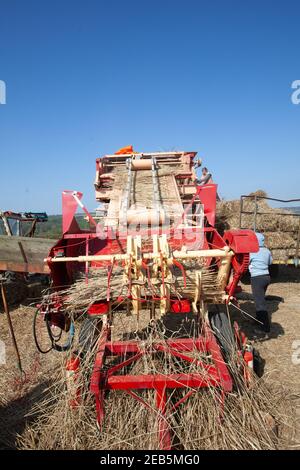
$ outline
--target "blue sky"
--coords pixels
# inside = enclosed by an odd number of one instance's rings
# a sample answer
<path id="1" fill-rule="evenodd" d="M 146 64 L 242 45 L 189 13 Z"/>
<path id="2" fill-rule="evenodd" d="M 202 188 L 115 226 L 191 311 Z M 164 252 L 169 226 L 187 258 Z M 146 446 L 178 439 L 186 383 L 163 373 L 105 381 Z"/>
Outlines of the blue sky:
<path id="1" fill-rule="evenodd" d="M 136 1 L 68 0 L 56 1 L 0 0 L 0 79 L 5 81 L 7 89 L 7 104 L 0 106 L 0 205 L 1 209 L 28 210 L 46 210 L 50 213 L 60 213 L 62 189 L 83 190 L 85 203 L 91 210 L 95 208 L 93 185 L 96 157 L 130 144 L 138 151 L 185 149 L 197 150 L 219 185 L 219 194 L 229 199 L 260 188 L 264 189 L 272 196 L 284 198 L 300 197 L 299 183 L 300 151 L 300 107 L 291 103 L 291 83 L 300 78 L 300 43 L 299 28 L 300 6 L 298 1 L 166 0 Z"/>

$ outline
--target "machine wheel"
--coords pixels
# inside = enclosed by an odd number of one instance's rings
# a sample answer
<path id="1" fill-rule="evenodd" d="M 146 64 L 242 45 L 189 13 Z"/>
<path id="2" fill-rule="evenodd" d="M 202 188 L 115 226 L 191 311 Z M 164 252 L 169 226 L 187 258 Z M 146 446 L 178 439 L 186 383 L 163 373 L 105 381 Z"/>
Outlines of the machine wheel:
<path id="1" fill-rule="evenodd" d="M 211 328 L 213 331 L 222 350 L 225 361 L 229 360 L 235 347 L 235 339 L 233 330 L 228 318 L 225 312 L 209 312 L 209 320 Z"/>
<path id="2" fill-rule="evenodd" d="M 85 353 L 92 349 L 93 346 L 95 342 L 96 334 L 96 333 L 100 331 L 99 320 L 98 318 L 92 318 L 88 316 L 83 320 L 79 333 L 79 343 L 84 353 Z"/>
<path id="3" fill-rule="evenodd" d="M 236 345 L 234 334 L 230 323 L 226 313 L 222 312 L 217 312 L 215 313 L 209 313 L 209 317 L 210 325 L 214 333 L 221 348 L 225 361 L 228 362 L 232 356 L 232 353 Z M 253 351 L 253 369 L 255 373 L 258 377 L 262 377 L 264 373 L 265 360 L 261 357 L 259 351 L 254 348 Z"/>
<path id="4" fill-rule="evenodd" d="M 277 279 L 279 276 L 279 265 L 273 264 L 270 266 L 269 267 L 269 271 L 271 279 Z"/>
<path id="5" fill-rule="evenodd" d="M 261 356 L 259 352 L 259 351 L 254 348 L 253 351 L 253 368 L 256 375 L 260 378 L 263 376 L 264 372 L 265 361 Z"/>

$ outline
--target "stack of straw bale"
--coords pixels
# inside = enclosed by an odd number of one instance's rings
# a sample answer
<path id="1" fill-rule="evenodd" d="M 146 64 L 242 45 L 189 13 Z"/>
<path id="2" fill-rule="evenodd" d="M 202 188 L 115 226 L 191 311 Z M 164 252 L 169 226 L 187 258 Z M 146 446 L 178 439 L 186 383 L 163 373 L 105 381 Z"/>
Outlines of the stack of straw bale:
<path id="1" fill-rule="evenodd" d="M 270 249 L 275 260 L 286 260 L 294 256 L 296 252 L 297 242 L 300 220 L 289 211 L 284 209 L 276 209 L 271 207 L 265 199 L 257 199 L 257 217 L 256 221 L 257 225 L 256 230 L 265 234 L 265 244 Z M 216 227 L 221 233 L 229 229 L 240 229 L 240 200 L 231 200 L 229 201 L 223 200 L 218 202 Z M 254 214 L 243 214 L 242 219 L 242 228 L 246 228 L 253 229 L 254 223 Z M 245 211 L 254 213 L 254 198 L 249 200 L 245 199 L 243 205 L 244 212 Z M 250 194 L 252 196 L 267 197 L 267 195 L 262 189 Z M 262 215 L 258 214 L 261 212 L 265 213 Z"/>

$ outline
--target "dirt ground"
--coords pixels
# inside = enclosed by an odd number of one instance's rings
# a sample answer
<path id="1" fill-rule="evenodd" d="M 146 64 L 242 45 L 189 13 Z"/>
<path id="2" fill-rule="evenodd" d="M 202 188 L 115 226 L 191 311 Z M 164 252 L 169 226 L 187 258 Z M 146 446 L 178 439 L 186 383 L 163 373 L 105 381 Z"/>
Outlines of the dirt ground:
<path id="1" fill-rule="evenodd" d="M 5 344 L 6 354 L 6 364 L 0 363 L 0 449 L 15 449 L 17 435 L 22 433 L 26 425 L 32 418 L 28 415 L 33 405 L 41 396 L 42 392 L 46 389 L 55 370 L 62 360 L 62 354 L 53 351 L 46 355 L 42 355 L 36 352 L 32 335 L 32 320 L 35 309 L 30 306 L 22 305 L 16 308 L 11 308 L 11 315 L 22 360 L 22 365 L 25 375 L 21 378 L 17 365 L 16 357 L 8 328 L 6 316 L 0 312 L 0 340 Z M 300 269 L 286 268 L 281 268 L 279 277 L 273 281 L 268 290 L 268 306 L 272 316 L 272 328 L 270 336 L 262 340 L 255 338 L 253 334 L 253 320 L 248 316 L 231 308 L 232 317 L 240 324 L 247 335 L 252 340 L 265 361 L 265 373 L 273 375 L 289 392 L 293 392 L 293 399 L 295 414 L 298 419 L 295 429 L 295 435 L 293 441 L 289 444 L 291 449 L 300 448 L 300 304 L 299 300 L 300 292 Z M 252 298 L 250 285 L 246 283 L 243 287 L 243 292 L 240 296 L 240 308 L 249 315 L 254 315 L 255 311 Z"/>

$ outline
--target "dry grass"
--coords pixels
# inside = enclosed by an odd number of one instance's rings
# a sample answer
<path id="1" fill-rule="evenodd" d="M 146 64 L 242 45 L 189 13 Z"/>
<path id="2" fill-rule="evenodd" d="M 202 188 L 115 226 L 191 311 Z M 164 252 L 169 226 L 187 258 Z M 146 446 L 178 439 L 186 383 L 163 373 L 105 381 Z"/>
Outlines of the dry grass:
<path id="1" fill-rule="evenodd" d="M 70 396 L 66 389 L 65 368 L 66 355 L 55 354 L 49 367 L 49 355 L 42 357 L 44 366 L 37 375 L 36 382 L 41 383 L 50 377 L 51 385 L 41 393 L 40 387 L 33 395 L 30 391 L 30 402 L 26 395 L 30 383 L 21 390 L 23 398 L 12 401 L 7 392 L 12 377 L 8 368 L 6 372 L 6 387 L 0 395 L 2 408 L 5 412 L 1 419 L 2 433 L 2 442 L 11 442 L 7 429 L 20 433 L 15 443 L 18 448 L 29 449 L 158 449 L 157 429 L 159 418 L 154 406 L 155 398 L 153 392 L 141 392 L 142 398 L 149 403 L 150 410 L 122 392 L 110 392 L 105 399 L 106 419 L 101 433 L 97 431 L 94 400 L 88 389 L 88 381 L 94 361 L 94 349 L 90 349 L 82 360 L 81 371 L 78 384 L 82 387 L 83 399 L 79 407 L 73 410 L 69 406 Z M 278 381 L 278 370 L 273 371 L 270 363 L 268 373 L 263 379 L 255 379 L 251 388 L 247 388 L 242 384 L 233 392 L 226 396 L 225 407 L 223 414 L 220 404 L 218 391 L 213 387 L 197 392 L 174 413 L 171 408 L 174 401 L 179 399 L 184 391 L 169 395 L 168 408 L 168 420 L 172 430 L 175 446 L 186 449 L 275 449 L 288 448 L 294 441 L 294 426 L 295 406 L 287 385 L 282 385 Z M 157 321 L 149 328 L 149 319 L 148 312 L 142 312 L 138 324 L 134 316 L 127 317 L 123 312 L 116 312 L 114 320 L 113 339 L 142 338 L 146 347 L 158 339 L 164 341 L 166 336 L 178 333 L 179 326 L 168 329 L 168 324 Z M 184 366 L 167 355 L 155 357 L 149 355 L 131 370 L 132 373 L 160 372 L 165 374 L 178 369 Z M 28 314 L 22 309 L 14 321 L 22 349 L 22 356 L 26 357 L 25 369 L 29 370 L 30 361 L 34 356 L 30 327 L 24 337 L 24 325 L 27 325 L 32 312 L 28 308 Z M 194 335 L 194 328 L 189 325 L 181 325 L 187 335 Z M 191 364 L 185 372 L 199 372 L 195 364 Z M 235 375 L 236 367 L 231 360 L 231 366 Z M 27 422 L 26 427 L 20 426 L 19 421 Z M 27 416 L 24 420 L 24 410 Z"/>
<path id="2" fill-rule="evenodd" d="M 25 449 L 159 449 L 158 428 L 162 419 L 166 419 L 172 431 L 173 446 L 183 449 L 271 449 L 285 448 L 292 441 L 293 425 L 293 409 L 287 390 L 281 387 L 269 375 L 264 379 L 254 378 L 249 388 L 242 379 L 241 365 L 234 350 L 227 364 L 235 380 L 235 390 L 226 396 L 223 410 L 219 388 L 209 386 L 202 390 L 193 390 L 188 387 L 169 392 L 166 418 L 162 417 L 155 407 L 155 396 L 152 390 L 137 392 L 147 406 L 122 392 L 114 391 L 107 393 L 105 397 L 106 418 L 101 432 L 97 430 L 94 399 L 89 390 L 89 386 L 101 324 L 91 330 L 87 343 L 78 341 L 74 349 L 82 361 L 76 384 L 81 392 L 80 405 L 75 408 L 70 408 L 70 398 L 65 375 L 65 357 L 52 384 L 30 412 L 32 421 L 18 439 L 18 447 Z M 141 339 L 145 350 L 151 351 L 159 340 L 168 350 L 167 337 L 192 337 L 199 334 L 197 318 L 172 315 L 149 322 L 149 310 L 143 310 L 138 317 L 128 316 L 115 305 L 113 315 L 112 340 Z M 169 353 L 147 353 L 126 372 L 132 374 L 144 374 L 199 373 L 199 360 L 211 365 L 211 357 L 195 350 L 190 354 L 191 362 L 182 361 Z M 86 316 L 77 313 L 85 312 L 90 304 L 105 295 L 107 287 L 102 278 L 100 269 L 97 274 L 90 278 L 87 285 L 81 277 L 66 293 L 69 313 L 78 323 Z M 110 287 L 116 291 L 125 288 L 120 282 L 122 270 L 115 268 Z M 185 403 L 174 409 L 174 404 L 190 391 L 194 393 Z M 207 378 L 207 371 L 200 369 L 204 379 Z"/>
<path id="3" fill-rule="evenodd" d="M 35 420 L 18 439 L 18 446 L 24 449 L 147 449 L 159 449 L 157 434 L 159 422 L 161 418 L 155 407 L 155 397 L 152 391 L 141 392 L 140 397 L 148 403 L 148 408 L 123 392 L 110 392 L 105 399 L 106 419 L 101 433 L 97 430 L 94 400 L 88 389 L 89 378 L 94 360 L 95 346 L 81 360 L 81 368 L 77 383 L 81 389 L 82 399 L 79 407 L 70 409 L 63 364 L 52 385 L 46 392 L 43 400 L 38 403 L 32 411 L 35 416 Z M 195 392 L 186 403 L 181 405 L 175 412 L 172 407 L 189 389 L 169 393 L 167 421 L 172 430 L 173 445 L 181 449 L 271 449 L 284 448 L 291 439 L 292 429 L 292 406 L 285 391 L 268 376 L 265 380 L 254 378 L 251 388 L 247 388 L 243 381 L 237 379 L 235 391 L 226 396 L 225 405 L 223 412 L 220 402 L 220 393 L 216 388 L 212 387 Z M 194 361 L 188 365 L 168 354 L 160 356 L 148 354 L 131 369 L 130 373 L 146 373 L 199 372 L 199 368 Z M 157 321 L 148 332 L 144 345 L 145 349 L 158 340 L 165 341 L 167 328 Z M 230 365 L 233 375 L 238 376 L 238 367 L 232 359 Z M 130 332 L 133 337 L 140 338 L 143 332 Z M 123 328 L 117 325 L 118 337 Z M 194 357 L 195 361 L 200 358 L 198 352 Z"/>

